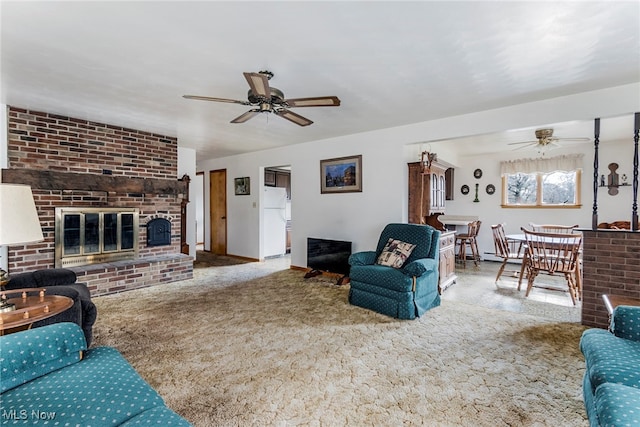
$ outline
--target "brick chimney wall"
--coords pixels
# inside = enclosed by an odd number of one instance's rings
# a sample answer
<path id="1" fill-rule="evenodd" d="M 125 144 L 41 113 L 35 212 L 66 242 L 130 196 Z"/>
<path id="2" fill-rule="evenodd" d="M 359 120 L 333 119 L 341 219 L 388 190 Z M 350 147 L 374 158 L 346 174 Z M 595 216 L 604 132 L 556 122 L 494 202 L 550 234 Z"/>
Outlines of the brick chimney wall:
<path id="1" fill-rule="evenodd" d="M 160 180 L 177 181 L 177 138 L 48 113 L 8 107 L 8 169 L 25 169 L 79 174 L 77 181 L 82 181 L 82 176 L 103 175 Z M 180 254 L 180 221 L 181 203 L 186 194 L 152 194 L 115 191 L 88 191 L 76 182 L 69 182 L 67 190 L 32 188 L 45 240 L 39 243 L 10 247 L 8 265 L 11 274 L 38 269 L 54 267 L 55 237 L 55 207 L 135 207 L 140 208 L 139 259 L 125 266 L 131 273 L 110 290 L 110 286 L 104 284 L 104 275 L 90 287 L 93 293 L 101 294 L 151 285 L 138 277 L 146 274 L 143 266 L 161 260 L 171 263 L 173 267 L 167 273 L 166 281 L 155 272 L 155 282 L 166 282 L 192 277 L 192 258 Z M 172 228 L 171 246 L 146 247 L 146 223 L 157 216 L 171 220 Z M 72 268 L 88 282 L 93 280 L 90 272 L 104 268 L 115 272 L 113 265 Z M 123 281 L 133 282 L 129 286 L 123 285 Z"/>
<path id="2" fill-rule="evenodd" d="M 581 230 L 584 236 L 583 249 L 583 283 L 582 324 L 606 329 L 608 325 L 608 314 L 602 299 L 602 294 L 610 294 L 640 298 L 640 232 L 634 232 L 622 230 Z"/>

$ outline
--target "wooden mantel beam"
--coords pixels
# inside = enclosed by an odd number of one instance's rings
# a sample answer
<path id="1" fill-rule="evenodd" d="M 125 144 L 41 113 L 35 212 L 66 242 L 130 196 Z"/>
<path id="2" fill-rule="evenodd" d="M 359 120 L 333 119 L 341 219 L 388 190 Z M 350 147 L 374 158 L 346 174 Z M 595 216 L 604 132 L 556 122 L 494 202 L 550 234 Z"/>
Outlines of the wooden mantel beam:
<path id="1" fill-rule="evenodd" d="M 120 176 L 90 174 L 27 169 L 2 169 L 1 183 L 9 183 L 30 185 L 33 189 L 48 190 L 61 190 L 98 191 L 124 193 L 134 193 L 172 195 L 187 194 L 187 181 L 147 178 L 135 178 Z"/>

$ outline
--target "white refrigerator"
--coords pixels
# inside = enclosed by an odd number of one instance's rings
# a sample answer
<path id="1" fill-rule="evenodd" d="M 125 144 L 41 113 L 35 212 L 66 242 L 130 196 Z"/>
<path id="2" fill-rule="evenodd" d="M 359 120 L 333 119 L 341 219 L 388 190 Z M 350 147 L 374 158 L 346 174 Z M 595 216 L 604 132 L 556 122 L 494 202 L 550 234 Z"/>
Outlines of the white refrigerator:
<path id="1" fill-rule="evenodd" d="M 287 223 L 286 210 L 287 197 L 285 188 L 275 187 L 268 187 L 264 186 L 263 209 L 263 257 L 280 256 L 286 254 L 286 221 Z"/>

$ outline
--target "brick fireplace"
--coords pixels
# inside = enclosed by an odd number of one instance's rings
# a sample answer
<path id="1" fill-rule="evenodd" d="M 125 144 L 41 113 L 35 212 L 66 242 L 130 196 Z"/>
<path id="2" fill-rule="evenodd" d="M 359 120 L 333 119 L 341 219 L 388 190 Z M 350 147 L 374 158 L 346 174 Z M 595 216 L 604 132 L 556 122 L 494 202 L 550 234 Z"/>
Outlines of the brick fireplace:
<path id="1" fill-rule="evenodd" d="M 9 247 L 8 266 L 10 274 L 55 267 L 55 224 L 56 208 L 107 208 L 136 209 L 139 213 L 137 236 L 138 253 L 135 259 L 119 260 L 69 267 L 76 272 L 80 281 L 86 282 L 94 296 L 176 281 L 191 278 L 193 273 L 193 259 L 181 253 L 181 204 L 188 198 L 186 180 L 177 180 L 177 138 L 37 111 L 8 107 L 8 169 L 2 170 L 2 182 L 27 184 L 31 186 L 42 227 L 45 240 L 41 243 Z M 166 220 L 177 233 L 173 233 L 167 238 L 169 245 L 147 245 L 147 224 L 158 218 Z"/>

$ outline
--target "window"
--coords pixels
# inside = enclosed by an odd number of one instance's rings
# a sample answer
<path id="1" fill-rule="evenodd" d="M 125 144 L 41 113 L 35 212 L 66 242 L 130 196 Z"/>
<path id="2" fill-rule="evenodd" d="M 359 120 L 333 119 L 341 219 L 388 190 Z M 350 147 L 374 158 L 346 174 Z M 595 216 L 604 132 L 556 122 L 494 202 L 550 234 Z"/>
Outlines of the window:
<path id="1" fill-rule="evenodd" d="M 502 173 L 502 207 L 517 208 L 554 208 L 567 207 L 576 208 L 581 206 L 580 182 L 582 170 L 580 166 L 581 156 L 562 156 L 558 158 L 510 161 L 501 163 Z"/>
<path id="2" fill-rule="evenodd" d="M 508 174 L 503 177 L 503 193 L 506 199 L 503 205 L 510 207 L 548 207 L 571 206 L 579 207 L 580 203 L 579 190 L 580 170 L 568 172 L 560 171 L 548 173 L 524 173 Z"/>

